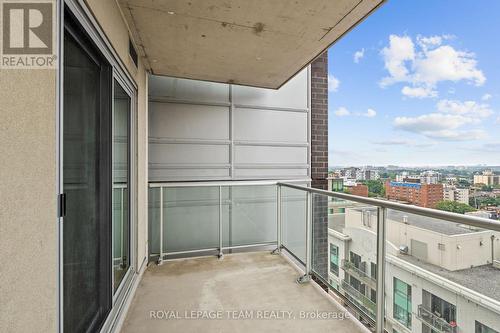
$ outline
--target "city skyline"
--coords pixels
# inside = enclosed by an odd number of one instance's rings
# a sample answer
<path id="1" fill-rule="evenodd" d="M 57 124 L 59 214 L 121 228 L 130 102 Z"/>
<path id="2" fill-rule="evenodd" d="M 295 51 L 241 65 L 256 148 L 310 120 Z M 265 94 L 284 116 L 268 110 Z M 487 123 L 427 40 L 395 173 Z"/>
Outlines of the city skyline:
<path id="1" fill-rule="evenodd" d="M 425 166 L 431 167 L 457 165 L 464 166 L 499 165 L 500 137 L 498 130 L 500 122 L 500 78 L 495 74 L 500 62 L 494 55 L 499 53 L 500 47 L 495 41 L 494 27 L 500 25 L 492 14 L 500 8 L 500 4 L 488 0 L 488 6 L 476 6 L 472 3 L 466 3 L 422 1 L 417 3 L 389 2 L 329 50 L 329 166 L 374 165 Z"/>

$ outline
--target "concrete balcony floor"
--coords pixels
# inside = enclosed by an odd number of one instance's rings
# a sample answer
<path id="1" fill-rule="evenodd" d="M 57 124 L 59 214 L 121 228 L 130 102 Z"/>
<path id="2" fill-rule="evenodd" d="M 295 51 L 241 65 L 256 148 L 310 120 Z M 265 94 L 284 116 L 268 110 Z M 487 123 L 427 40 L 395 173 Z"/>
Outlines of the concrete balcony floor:
<path id="1" fill-rule="evenodd" d="M 299 285 L 294 281 L 300 274 L 284 257 L 264 252 L 252 252 L 226 255 L 222 261 L 212 257 L 207 257 L 169 261 L 160 266 L 152 265 L 147 269 L 139 285 L 122 328 L 122 332 L 201 332 L 205 333 L 244 332 L 366 332 L 351 318 L 338 319 L 347 313 L 344 309 L 334 303 L 326 294 L 310 283 Z M 301 319 L 301 314 L 316 315 L 317 311 L 329 319 Z M 195 318 L 209 316 L 221 316 L 218 319 Z M 171 319 L 157 319 L 165 315 Z"/>

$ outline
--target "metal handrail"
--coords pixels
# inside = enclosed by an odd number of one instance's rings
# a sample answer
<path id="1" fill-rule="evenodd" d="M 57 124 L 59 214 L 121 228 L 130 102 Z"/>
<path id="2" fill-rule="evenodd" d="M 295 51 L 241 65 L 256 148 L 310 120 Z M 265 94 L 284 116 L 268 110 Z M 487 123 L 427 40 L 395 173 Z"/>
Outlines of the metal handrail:
<path id="1" fill-rule="evenodd" d="M 433 329 L 443 333 L 455 333 L 457 329 L 456 324 L 455 326 L 449 323 L 443 318 L 438 316 L 433 313 L 422 304 L 418 305 L 418 311 L 417 316 L 420 320 L 428 325 L 430 325 Z"/>
<path id="2" fill-rule="evenodd" d="M 310 193 L 314 193 L 356 202 L 388 209 L 390 209 L 423 216 L 431 218 L 439 219 L 481 228 L 488 229 L 500 232 L 500 222 L 493 220 L 475 216 L 472 216 L 434 209 L 405 204 L 389 201 L 359 196 L 338 192 L 333 192 L 304 186 L 295 184 L 279 182 L 278 185 L 305 191 Z"/>
<path id="3" fill-rule="evenodd" d="M 308 178 L 303 179 L 287 180 L 242 180 L 214 181 L 187 181 L 165 182 L 149 182 L 148 186 L 150 188 L 167 187 L 165 188 L 176 187 L 207 187 L 214 186 L 212 187 L 225 186 L 243 186 L 266 185 L 276 185 L 282 182 L 289 184 L 294 183 L 310 183 L 312 179 Z"/>

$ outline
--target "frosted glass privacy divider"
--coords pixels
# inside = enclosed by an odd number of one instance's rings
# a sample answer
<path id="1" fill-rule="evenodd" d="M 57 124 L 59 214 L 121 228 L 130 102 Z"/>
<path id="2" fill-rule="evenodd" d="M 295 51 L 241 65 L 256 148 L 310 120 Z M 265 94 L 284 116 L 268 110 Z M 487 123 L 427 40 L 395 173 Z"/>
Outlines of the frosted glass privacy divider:
<path id="1" fill-rule="evenodd" d="M 150 187 L 148 193 L 148 223 L 149 245 L 149 250 L 150 256 L 155 256 L 160 254 L 160 192 L 164 189 L 160 187 Z"/>
<path id="2" fill-rule="evenodd" d="M 164 252 L 170 253 L 174 252 L 216 248 L 219 248 L 219 186 L 210 187 L 206 186 L 204 187 L 169 187 L 163 189 L 163 246 Z"/>
<path id="3" fill-rule="evenodd" d="M 222 187 L 228 191 L 230 205 L 229 210 L 229 223 L 223 223 L 228 226 L 224 232 L 225 237 L 229 237 L 225 242 L 224 246 L 235 246 L 270 243 L 276 242 L 277 228 L 277 192 L 276 185 L 254 185 L 250 186 L 238 186 Z"/>
<path id="4" fill-rule="evenodd" d="M 281 199 L 282 239 L 282 243 L 285 248 L 304 264 L 306 263 L 306 192 L 302 190 L 281 186 Z"/>

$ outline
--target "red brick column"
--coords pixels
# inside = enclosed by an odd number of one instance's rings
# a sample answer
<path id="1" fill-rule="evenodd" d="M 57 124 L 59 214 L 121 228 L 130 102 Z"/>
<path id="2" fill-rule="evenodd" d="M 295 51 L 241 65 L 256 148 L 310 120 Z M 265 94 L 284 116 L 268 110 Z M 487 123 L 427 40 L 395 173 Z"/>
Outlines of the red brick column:
<path id="1" fill-rule="evenodd" d="M 326 50 L 322 55 L 312 62 L 311 67 L 311 170 L 312 186 L 316 188 L 327 190 L 328 162 L 328 55 Z M 312 223 L 313 233 L 313 254 L 312 267 L 320 276 L 327 280 L 328 276 L 327 268 L 328 266 L 328 198 L 325 196 L 313 196 L 313 219 Z M 327 287 L 320 283 L 326 291 Z"/>
<path id="2" fill-rule="evenodd" d="M 311 170 L 312 186 L 321 189 L 327 189 L 328 163 L 328 54 L 326 50 L 325 52 L 312 62 L 311 67 Z"/>

